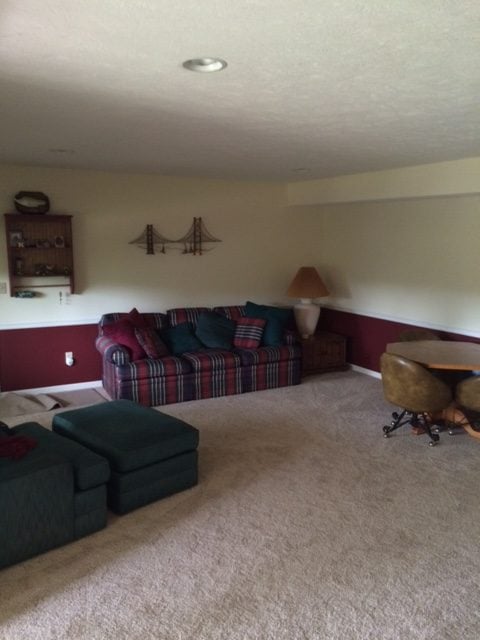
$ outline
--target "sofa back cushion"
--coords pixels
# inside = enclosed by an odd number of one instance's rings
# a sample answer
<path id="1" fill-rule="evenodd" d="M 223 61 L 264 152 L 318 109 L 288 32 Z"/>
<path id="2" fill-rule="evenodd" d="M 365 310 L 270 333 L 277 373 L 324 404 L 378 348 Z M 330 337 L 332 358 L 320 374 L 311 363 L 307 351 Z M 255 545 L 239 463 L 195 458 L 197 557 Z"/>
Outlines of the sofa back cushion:
<path id="1" fill-rule="evenodd" d="M 245 305 L 234 305 L 230 306 L 224 306 L 214 307 L 213 311 L 221 315 L 223 315 L 232 320 L 236 321 L 240 318 L 245 316 L 246 310 Z"/>
<path id="2" fill-rule="evenodd" d="M 265 305 L 261 305 L 248 301 L 246 304 L 246 316 L 252 318 L 262 318 L 267 321 L 263 332 L 262 341 L 262 346 L 281 346 L 284 342 L 284 331 L 294 326 L 294 316 L 292 308 L 285 308 Z"/>
<path id="3" fill-rule="evenodd" d="M 167 310 L 168 324 L 171 327 L 188 322 L 192 324 L 194 329 L 196 327 L 199 316 L 205 312 L 210 311 L 210 309 L 206 307 L 192 307 L 190 308 L 187 307 L 183 308 L 176 308 Z"/>
<path id="4" fill-rule="evenodd" d="M 167 315 L 163 313 L 140 313 L 139 315 L 144 319 L 145 325 L 134 324 L 137 326 L 146 326 L 155 328 L 160 330 L 166 327 L 168 323 Z M 131 320 L 131 313 L 117 312 L 111 313 L 102 315 L 99 324 L 99 334 L 103 335 L 103 327 L 123 319 Z"/>

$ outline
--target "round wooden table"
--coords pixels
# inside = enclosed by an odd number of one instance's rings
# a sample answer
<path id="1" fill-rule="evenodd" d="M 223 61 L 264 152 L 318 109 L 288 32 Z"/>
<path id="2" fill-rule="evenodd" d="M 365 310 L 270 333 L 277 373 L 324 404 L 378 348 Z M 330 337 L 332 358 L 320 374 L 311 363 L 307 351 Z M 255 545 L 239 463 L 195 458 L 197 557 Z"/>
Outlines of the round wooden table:
<path id="1" fill-rule="evenodd" d="M 420 340 L 422 341 L 400 342 L 391 343 L 387 344 L 387 352 L 404 357 L 424 365 L 429 368 L 436 369 L 473 371 L 474 370 L 480 370 L 480 344 L 469 342 L 434 340 Z"/>

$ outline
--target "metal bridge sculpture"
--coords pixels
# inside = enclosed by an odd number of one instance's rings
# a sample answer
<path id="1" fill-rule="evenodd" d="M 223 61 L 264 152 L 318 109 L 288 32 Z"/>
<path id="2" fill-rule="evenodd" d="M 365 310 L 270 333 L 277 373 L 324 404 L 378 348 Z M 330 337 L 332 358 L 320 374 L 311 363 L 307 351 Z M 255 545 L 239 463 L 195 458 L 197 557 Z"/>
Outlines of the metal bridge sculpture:
<path id="1" fill-rule="evenodd" d="M 183 236 L 177 240 L 172 240 L 168 239 L 156 231 L 153 225 L 147 225 L 141 235 L 128 243 L 134 244 L 146 249 L 146 255 L 153 255 L 155 252 L 155 245 L 161 245 L 160 253 L 166 253 L 164 245 L 183 244 L 183 254 L 202 255 L 203 252 L 211 250 L 204 247 L 206 243 L 220 242 L 222 241 L 215 237 L 206 229 L 201 217 L 194 217 L 193 222 L 188 232 Z"/>
<path id="2" fill-rule="evenodd" d="M 155 252 L 155 245 L 161 245 L 160 253 L 165 253 L 165 245 L 175 243 L 175 241 L 166 238 L 154 229 L 153 225 L 147 225 L 141 235 L 128 243 L 131 244 L 135 244 L 143 248 L 146 248 L 146 255 L 153 255 Z"/>
<path id="3" fill-rule="evenodd" d="M 202 252 L 210 250 L 203 247 L 204 243 L 218 242 L 222 241 L 214 237 L 206 228 L 201 217 L 194 217 L 193 222 L 188 232 L 176 242 L 184 244 L 183 254 L 202 255 Z"/>

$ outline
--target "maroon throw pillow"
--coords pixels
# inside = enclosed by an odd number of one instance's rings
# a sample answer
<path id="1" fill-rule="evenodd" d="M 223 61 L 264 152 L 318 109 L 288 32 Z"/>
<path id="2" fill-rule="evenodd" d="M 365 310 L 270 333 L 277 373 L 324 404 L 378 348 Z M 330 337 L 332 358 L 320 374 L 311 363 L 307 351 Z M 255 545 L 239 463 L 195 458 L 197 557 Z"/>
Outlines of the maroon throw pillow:
<path id="1" fill-rule="evenodd" d="M 148 358 L 152 358 L 155 359 L 170 355 L 170 353 L 167 347 L 163 341 L 159 336 L 156 330 L 152 328 L 135 328 L 135 335 L 140 345 L 144 350 Z"/>
<path id="2" fill-rule="evenodd" d="M 135 307 L 122 319 L 128 320 L 134 327 L 139 328 L 143 328 L 148 326 L 146 321 L 142 315 L 138 311 Z"/>
<path id="3" fill-rule="evenodd" d="M 237 320 L 233 344 L 235 348 L 250 349 L 254 349 L 259 347 L 261 341 L 264 328 L 266 324 L 266 319 L 243 317 Z"/>
<path id="4" fill-rule="evenodd" d="M 111 324 L 107 324 L 103 326 L 103 335 L 124 346 L 130 349 L 131 355 L 133 361 L 145 358 L 145 352 L 139 343 L 135 335 L 135 328 L 130 321 L 123 319 Z"/>

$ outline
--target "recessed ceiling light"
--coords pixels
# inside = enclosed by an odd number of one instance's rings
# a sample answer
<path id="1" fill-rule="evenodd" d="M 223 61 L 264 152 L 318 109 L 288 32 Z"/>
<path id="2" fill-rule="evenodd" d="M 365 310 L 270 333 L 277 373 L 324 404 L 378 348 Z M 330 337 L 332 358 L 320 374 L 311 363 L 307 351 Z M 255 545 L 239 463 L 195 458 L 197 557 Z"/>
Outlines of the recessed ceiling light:
<path id="1" fill-rule="evenodd" d="M 207 57 L 202 57 L 188 60 L 183 63 L 183 67 L 189 70 L 199 72 L 212 72 L 219 71 L 225 68 L 227 65 L 226 61 L 219 58 Z"/>

